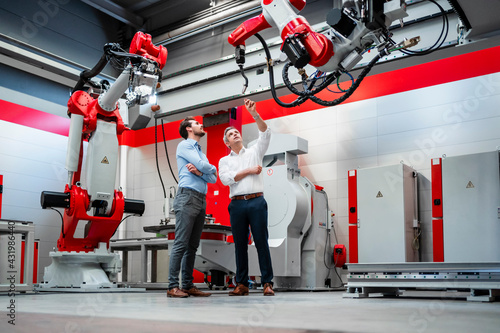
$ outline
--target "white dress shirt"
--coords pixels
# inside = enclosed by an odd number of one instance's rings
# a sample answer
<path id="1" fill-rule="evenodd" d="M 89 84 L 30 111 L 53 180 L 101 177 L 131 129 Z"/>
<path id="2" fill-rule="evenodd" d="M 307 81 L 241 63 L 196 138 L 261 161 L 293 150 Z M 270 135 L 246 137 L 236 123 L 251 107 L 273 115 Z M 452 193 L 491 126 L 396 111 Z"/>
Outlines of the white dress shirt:
<path id="1" fill-rule="evenodd" d="M 258 175 L 254 174 L 249 175 L 237 182 L 234 179 L 237 173 L 242 170 L 251 167 L 262 165 L 262 160 L 264 155 L 268 148 L 270 142 L 271 134 L 269 126 L 265 132 L 259 132 L 259 137 L 256 144 L 248 148 L 243 147 L 238 154 L 232 151 L 226 156 L 220 159 L 219 164 L 219 178 L 223 184 L 230 187 L 230 197 L 255 193 L 263 192 L 264 188 L 263 183 L 262 173 Z"/>

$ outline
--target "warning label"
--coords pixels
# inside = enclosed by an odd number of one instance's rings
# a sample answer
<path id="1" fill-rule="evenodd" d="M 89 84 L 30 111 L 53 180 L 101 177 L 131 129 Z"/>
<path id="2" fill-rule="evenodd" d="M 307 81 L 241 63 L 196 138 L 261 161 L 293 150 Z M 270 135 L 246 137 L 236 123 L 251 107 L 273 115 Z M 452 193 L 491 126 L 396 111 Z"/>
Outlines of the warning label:
<path id="1" fill-rule="evenodd" d="M 376 198 L 380 198 L 384 196 L 382 194 L 381 191 L 379 191 L 376 196 Z"/>
<path id="2" fill-rule="evenodd" d="M 106 156 L 102 159 L 101 164 L 109 164 L 108 158 Z"/>
<path id="3" fill-rule="evenodd" d="M 466 187 L 467 188 L 474 188 L 475 187 L 471 181 L 469 181 Z"/>

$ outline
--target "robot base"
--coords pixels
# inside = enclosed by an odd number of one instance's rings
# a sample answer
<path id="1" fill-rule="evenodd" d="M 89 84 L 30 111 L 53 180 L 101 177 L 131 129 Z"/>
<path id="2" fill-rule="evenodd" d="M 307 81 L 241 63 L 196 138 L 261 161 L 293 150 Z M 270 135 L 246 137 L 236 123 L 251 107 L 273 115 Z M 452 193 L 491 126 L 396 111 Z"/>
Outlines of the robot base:
<path id="1" fill-rule="evenodd" d="M 88 253 L 82 252 L 68 252 L 64 251 L 50 252 L 49 255 L 52 259 L 51 265 L 45 268 L 43 281 L 35 290 L 42 291 L 86 292 L 105 292 L 120 291 L 117 287 L 116 283 L 110 281 L 109 277 L 115 277 L 121 270 L 121 260 L 118 254 L 109 252 L 105 243 L 100 243 L 98 248 L 93 251 Z"/>

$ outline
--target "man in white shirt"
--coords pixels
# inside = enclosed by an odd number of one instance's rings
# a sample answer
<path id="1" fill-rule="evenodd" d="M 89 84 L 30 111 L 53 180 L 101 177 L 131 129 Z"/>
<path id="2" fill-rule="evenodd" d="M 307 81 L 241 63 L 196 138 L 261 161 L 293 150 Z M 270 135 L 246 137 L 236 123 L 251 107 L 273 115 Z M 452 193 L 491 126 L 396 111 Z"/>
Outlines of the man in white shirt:
<path id="1" fill-rule="evenodd" d="M 243 296 L 249 294 L 248 281 L 248 241 L 250 228 L 257 251 L 263 287 L 265 296 L 274 296 L 273 285 L 273 273 L 270 253 L 268 243 L 268 215 L 267 204 L 263 196 L 262 159 L 269 145 L 271 134 L 270 130 L 257 112 L 255 102 L 245 98 L 244 102 L 246 109 L 254 118 L 259 130 L 259 137 L 256 144 L 249 148 L 244 148 L 240 132 L 232 126 L 225 129 L 224 136 L 224 142 L 231 150 L 230 154 L 220 159 L 219 164 L 219 177 L 222 183 L 230 187 L 230 196 L 232 200 L 228 206 L 233 237 L 235 245 L 236 263 L 236 279 L 237 285 L 235 289 L 228 294 L 232 296 Z"/>

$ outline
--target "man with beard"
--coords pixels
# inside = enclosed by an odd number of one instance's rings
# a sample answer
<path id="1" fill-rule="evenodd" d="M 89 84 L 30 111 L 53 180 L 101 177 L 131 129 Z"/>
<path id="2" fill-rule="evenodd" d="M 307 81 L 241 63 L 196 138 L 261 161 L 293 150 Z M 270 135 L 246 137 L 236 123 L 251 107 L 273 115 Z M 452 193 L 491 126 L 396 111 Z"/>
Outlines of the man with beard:
<path id="1" fill-rule="evenodd" d="M 180 123 L 179 132 L 184 139 L 177 147 L 176 155 L 179 177 L 178 190 L 174 202 L 174 208 L 176 219 L 174 243 L 170 251 L 169 276 L 169 288 L 167 292 L 167 297 L 183 298 L 191 296 L 200 297 L 206 297 L 212 295 L 201 291 L 193 285 L 193 272 L 196 252 L 199 245 L 205 219 L 207 183 L 215 183 L 217 178 L 217 171 L 215 166 L 210 164 L 199 144 L 200 139 L 206 134 L 202 125 L 192 117 L 187 117 Z M 180 289 L 179 278 L 179 271 L 182 270 L 182 289 Z"/>

